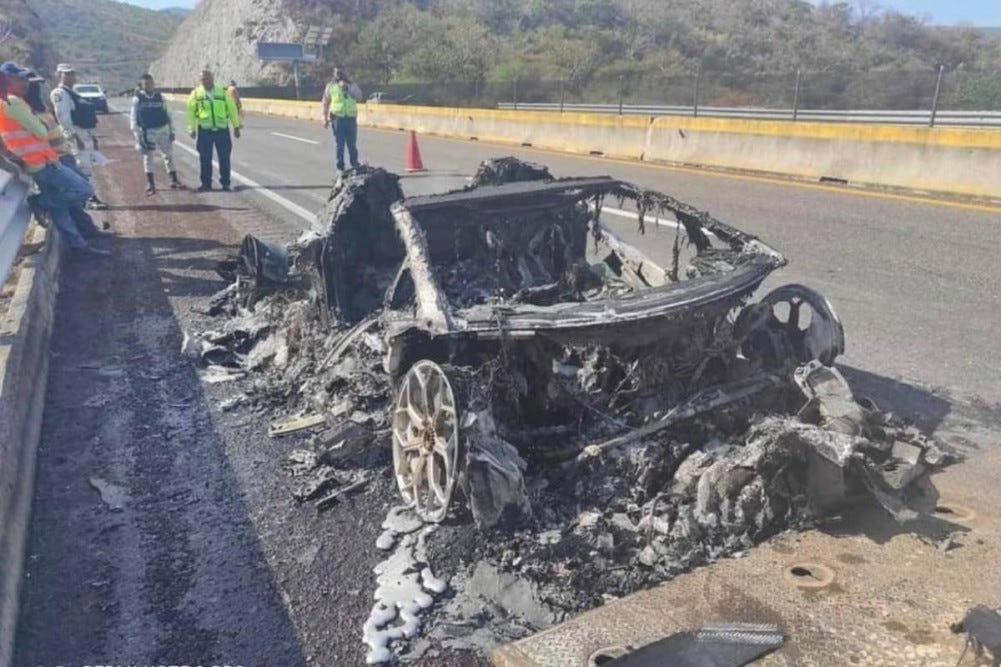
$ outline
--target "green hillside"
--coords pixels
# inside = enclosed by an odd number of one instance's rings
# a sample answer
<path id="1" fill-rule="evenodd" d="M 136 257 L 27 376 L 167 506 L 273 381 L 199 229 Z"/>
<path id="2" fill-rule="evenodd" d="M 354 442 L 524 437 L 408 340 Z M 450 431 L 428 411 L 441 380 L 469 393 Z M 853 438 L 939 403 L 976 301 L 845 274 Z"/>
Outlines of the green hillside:
<path id="1" fill-rule="evenodd" d="M 79 71 L 79 78 L 84 81 L 98 81 L 110 90 L 118 90 L 130 86 L 167 44 L 184 17 L 175 14 L 150 10 L 111 0 L 27 0 L 28 5 L 38 15 L 48 45 L 57 54 L 59 60 L 73 63 Z"/>
<path id="2" fill-rule="evenodd" d="M 521 101 L 573 101 L 614 102 L 622 96 L 633 103 L 691 103 L 696 75 L 704 103 L 725 106 L 792 106 L 798 70 L 803 74 L 799 102 L 818 108 L 927 108 L 933 98 L 939 66 L 943 68 L 942 101 L 954 108 L 1001 108 L 1001 40 L 995 32 L 959 27 L 944 29 L 926 24 L 921 18 L 883 9 L 876 4 L 831 0 L 814 4 L 803 0 L 283 0 L 284 9 L 302 26 L 314 24 L 334 27 L 333 39 L 325 54 L 327 63 L 345 64 L 359 80 L 407 99 L 458 102 L 478 98 L 484 104 L 513 99 L 515 79 Z M 305 78 L 311 84 L 328 76 L 326 66 L 304 67 Z M 274 82 L 286 84 L 287 72 L 280 72 Z M 434 82 L 433 87 L 419 86 L 417 82 Z"/>
<path id="3" fill-rule="evenodd" d="M 920 18 L 878 8 L 876 4 L 831 1 L 814 4 L 801 0 L 283 0 L 299 24 L 318 23 L 335 27 L 332 55 L 365 78 L 384 81 L 419 80 L 493 80 L 545 78 L 585 81 L 596 75 L 675 75 L 703 69 L 748 74 L 784 73 L 798 69 L 814 71 L 928 70 L 942 64 L 949 68 L 995 69 L 1001 66 L 1001 43 L 996 36 L 967 27 L 944 30 L 925 24 Z"/>
<path id="4" fill-rule="evenodd" d="M 41 28 L 41 20 L 25 0 L 0 0 L 0 61 L 12 60 L 24 63 L 33 68 L 43 71 L 49 70 L 55 66 L 57 56 L 47 44 Z"/>

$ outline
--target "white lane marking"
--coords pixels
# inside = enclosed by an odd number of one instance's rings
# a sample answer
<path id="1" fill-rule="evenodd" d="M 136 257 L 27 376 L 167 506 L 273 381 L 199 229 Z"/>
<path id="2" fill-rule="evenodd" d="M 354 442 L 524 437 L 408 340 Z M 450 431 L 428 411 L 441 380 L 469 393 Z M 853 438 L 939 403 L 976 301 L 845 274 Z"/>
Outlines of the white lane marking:
<path id="1" fill-rule="evenodd" d="M 313 223 L 315 219 L 315 214 L 293 202 L 279 195 L 251 179 L 231 169 L 231 175 L 234 180 L 238 181 L 247 186 L 254 189 L 259 193 L 270 200 L 296 215 L 309 224 Z M 191 155 L 197 157 L 198 153 L 196 150 L 178 141 L 175 145 Z M 218 169 L 218 162 L 213 160 L 213 165 Z"/>
<path id="2" fill-rule="evenodd" d="M 638 213 L 631 211 L 603 206 L 601 210 L 604 213 L 608 213 L 616 216 L 628 218 L 634 220 L 640 219 Z M 681 225 L 677 221 L 645 216 L 644 221 L 651 222 L 659 226 L 673 228 L 677 228 Z"/>
<path id="3" fill-rule="evenodd" d="M 681 228 L 684 233 L 684 227 L 678 221 L 644 216 L 645 222 L 652 222 L 658 226 L 676 229 Z M 617 216 L 637 220 L 639 219 L 638 213 L 631 211 L 615 208 L 602 206 L 602 213 L 608 213 Z M 711 230 L 705 229 L 703 231 L 706 236 L 712 239 L 719 239 Z"/>
<path id="4" fill-rule="evenodd" d="M 316 145 L 318 145 L 320 142 L 282 133 L 276 132 L 270 132 L 271 135 L 305 143 Z"/>

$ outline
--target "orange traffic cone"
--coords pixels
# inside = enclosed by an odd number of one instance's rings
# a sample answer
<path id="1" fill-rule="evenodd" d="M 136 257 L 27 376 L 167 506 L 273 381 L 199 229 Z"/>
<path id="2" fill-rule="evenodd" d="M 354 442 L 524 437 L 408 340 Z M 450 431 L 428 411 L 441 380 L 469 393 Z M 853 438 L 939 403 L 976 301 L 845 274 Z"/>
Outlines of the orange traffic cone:
<path id="1" fill-rule="evenodd" d="M 416 131 L 411 130 L 409 133 L 409 140 L 406 161 L 406 171 L 411 172 L 421 172 L 426 170 L 423 164 L 417 139 Z"/>

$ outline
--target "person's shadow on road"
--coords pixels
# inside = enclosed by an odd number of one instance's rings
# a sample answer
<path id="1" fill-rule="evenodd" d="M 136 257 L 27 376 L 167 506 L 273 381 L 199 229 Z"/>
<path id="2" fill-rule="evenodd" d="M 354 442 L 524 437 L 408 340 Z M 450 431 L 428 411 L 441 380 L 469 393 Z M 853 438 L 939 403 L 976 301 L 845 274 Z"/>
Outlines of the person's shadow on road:
<path id="1" fill-rule="evenodd" d="M 229 207 L 207 204 L 144 204 L 146 205 L 128 206 L 110 206 L 109 211 L 163 212 L 186 213 L 205 213 L 217 211 L 244 211 L 251 210 L 247 207 Z"/>

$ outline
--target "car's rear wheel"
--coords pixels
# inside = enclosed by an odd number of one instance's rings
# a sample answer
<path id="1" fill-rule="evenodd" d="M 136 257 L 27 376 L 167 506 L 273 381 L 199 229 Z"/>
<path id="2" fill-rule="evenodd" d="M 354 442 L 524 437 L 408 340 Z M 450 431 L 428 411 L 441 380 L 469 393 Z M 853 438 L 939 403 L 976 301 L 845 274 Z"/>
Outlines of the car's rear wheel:
<path id="1" fill-rule="evenodd" d="M 423 360 L 414 364 L 400 381 L 394 406 L 392 434 L 394 475 L 403 500 L 425 521 L 441 522 L 447 514 L 458 477 L 459 453 L 459 410 L 455 393 L 443 369 L 433 361 Z"/>
<path id="2" fill-rule="evenodd" d="M 789 284 L 777 288 L 762 298 L 759 303 L 752 304 L 743 310 L 737 320 L 736 326 L 739 337 L 745 341 L 743 348 L 745 355 L 758 358 L 768 367 L 778 367 L 791 360 L 799 366 L 815 359 L 829 366 L 845 351 L 844 327 L 830 302 L 819 292 L 799 284 Z"/>

